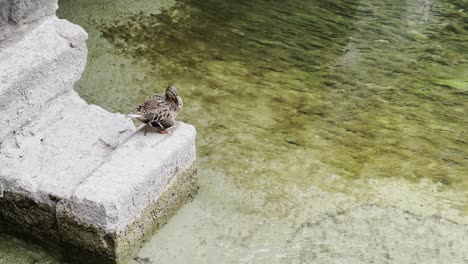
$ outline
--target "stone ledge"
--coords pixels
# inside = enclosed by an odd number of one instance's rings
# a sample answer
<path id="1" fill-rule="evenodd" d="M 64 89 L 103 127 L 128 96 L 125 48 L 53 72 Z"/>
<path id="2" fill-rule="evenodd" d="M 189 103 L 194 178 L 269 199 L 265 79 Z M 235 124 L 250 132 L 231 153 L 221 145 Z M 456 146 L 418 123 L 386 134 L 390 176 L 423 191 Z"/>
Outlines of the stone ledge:
<path id="1" fill-rule="evenodd" d="M 171 134 L 165 135 L 150 132 L 146 137 L 140 130 L 126 142 L 118 147 L 107 159 L 105 163 L 94 171 L 89 177 L 77 187 L 70 199 L 64 201 L 64 208 L 75 215 L 76 219 L 84 223 L 89 223 L 97 227 L 118 233 L 123 231 L 127 225 L 135 220 L 135 215 L 141 215 L 148 204 L 154 202 L 163 192 L 172 178 L 180 172 L 186 171 L 195 161 L 195 139 L 196 133 L 193 126 L 178 121 Z M 100 212 L 90 208 L 101 208 Z"/>
<path id="2" fill-rule="evenodd" d="M 0 11 L 0 27 L 3 27 L 7 25 L 14 25 L 32 23 L 43 17 L 50 16 L 54 15 L 56 10 L 57 10 L 58 6 L 56 1 L 34 0 L 12 1 L 14 0 L 0 0 L 0 4 L 2 5 L 2 9 Z"/>
<path id="3" fill-rule="evenodd" d="M 153 224 L 162 223 L 160 217 L 165 218 L 170 213 L 162 213 L 157 211 L 174 212 L 180 205 L 179 200 L 187 200 L 187 196 L 192 196 L 195 185 L 193 178 L 195 173 L 193 165 L 195 158 L 195 130 L 193 126 L 178 122 L 172 133 L 168 135 L 150 133 L 146 136 L 140 131 L 114 151 L 103 165 L 98 168 L 83 182 L 76 189 L 71 197 L 63 200 L 58 204 L 57 211 L 61 233 L 70 242 L 77 246 L 84 248 L 91 248 L 100 254 L 119 259 L 128 255 L 141 239 L 151 228 Z M 80 230 L 90 230 L 81 235 Z M 167 197 L 169 191 L 174 197 Z"/>
<path id="4" fill-rule="evenodd" d="M 6 191 L 23 192 L 35 197 L 38 201 L 52 203 L 56 200 L 68 198 L 76 187 L 91 174 L 93 170 L 100 166 L 106 158 L 134 129 L 133 124 L 122 115 L 109 113 L 97 106 L 89 105 L 80 98 L 73 90 L 55 99 L 53 104 L 27 125 L 7 137 L 2 143 L 0 149 L 0 179 Z"/>
<path id="5" fill-rule="evenodd" d="M 146 236 L 163 225 L 176 210 L 197 193 L 195 161 L 195 140 L 196 132 L 193 126 L 178 122 L 170 135 L 150 133 L 145 137 L 141 131 L 136 132 L 131 138 L 107 155 L 103 162 L 85 169 L 90 173 L 81 173 L 70 171 L 54 176 L 54 170 L 40 175 L 43 179 L 35 184 L 35 178 L 27 178 L 32 172 L 21 173 L 21 166 L 15 163 L 19 169 L 7 177 L 0 175 L 0 181 L 5 189 L 4 197 L 0 199 L 0 223 L 9 227 L 8 233 L 29 234 L 36 239 L 60 246 L 61 250 L 68 253 L 66 258 L 73 258 L 80 263 L 86 257 L 86 263 L 114 263 L 127 258 L 136 252 Z M 47 151 L 32 143 L 40 144 L 45 131 L 25 129 L 27 135 L 34 138 L 26 140 L 32 148 L 25 158 L 35 159 L 40 151 L 44 153 L 43 157 L 48 156 Z M 71 163 L 62 168 L 74 167 L 70 164 L 79 165 L 80 156 L 75 160 L 65 151 L 59 155 L 58 160 L 49 159 L 50 165 L 61 161 Z M 88 148 L 87 143 L 94 140 L 76 141 L 84 148 Z M 11 152 L 12 158 L 6 158 L 16 160 L 17 152 Z M 36 124 L 49 124 L 40 119 Z M 84 150 L 72 148 L 71 152 Z M 46 188 L 42 185 L 44 181 L 48 182 Z M 51 166 L 43 165 L 40 168 L 48 168 Z M 57 126 L 65 125 L 58 121 Z M 29 131 L 35 131 L 33 137 Z M 45 115 L 52 119 L 56 117 Z M 59 137 L 56 142 L 62 142 Z"/>
<path id="6" fill-rule="evenodd" d="M 65 20 L 60 20 L 56 17 L 50 17 L 44 19 L 33 29 L 25 34 L 22 39 L 9 47 L 0 49 L 0 109 L 1 113 L 0 118 L 0 143 L 10 131 L 18 129 L 30 121 L 47 106 L 49 102 L 59 95 L 72 90 L 73 85 L 79 78 L 85 66 L 87 50 L 85 43 L 88 34 L 79 27 Z"/>
<path id="7" fill-rule="evenodd" d="M 135 218 L 134 222 L 130 224 L 120 233 L 99 228 L 93 225 L 77 222 L 75 218 L 60 208 L 57 216 L 59 223 L 60 235 L 65 242 L 63 247 L 70 258 L 68 260 L 73 262 L 90 264 L 125 263 L 137 253 L 143 243 L 156 231 L 163 226 L 178 209 L 194 198 L 198 191 L 196 172 L 196 168 L 193 164 L 190 168 L 183 172 L 178 173 L 170 182 L 162 194 L 152 203 L 147 206 L 143 213 Z"/>
<path id="8" fill-rule="evenodd" d="M 57 0 L 0 0 L 0 47 L 13 43 L 21 38 L 26 33 L 36 26 L 37 22 L 46 17 L 50 17 L 54 15 L 58 7 Z"/>

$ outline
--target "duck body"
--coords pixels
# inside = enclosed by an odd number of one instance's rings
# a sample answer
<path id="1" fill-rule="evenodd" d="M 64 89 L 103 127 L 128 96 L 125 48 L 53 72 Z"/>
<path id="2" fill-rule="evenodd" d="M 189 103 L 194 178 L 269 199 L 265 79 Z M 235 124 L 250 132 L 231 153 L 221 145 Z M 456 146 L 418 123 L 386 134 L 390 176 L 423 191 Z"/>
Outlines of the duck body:
<path id="1" fill-rule="evenodd" d="M 170 85 L 166 90 L 166 94 L 156 94 L 151 96 L 147 99 L 141 104 L 132 110 L 128 117 L 136 119 L 146 124 L 151 127 L 157 128 L 159 133 L 167 133 L 166 129 L 172 127 L 175 123 L 175 119 L 180 111 L 182 110 L 183 102 L 181 98 L 178 94 L 176 87 Z M 147 131 L 147 126 L 145 130 L 145 136 Z"/>

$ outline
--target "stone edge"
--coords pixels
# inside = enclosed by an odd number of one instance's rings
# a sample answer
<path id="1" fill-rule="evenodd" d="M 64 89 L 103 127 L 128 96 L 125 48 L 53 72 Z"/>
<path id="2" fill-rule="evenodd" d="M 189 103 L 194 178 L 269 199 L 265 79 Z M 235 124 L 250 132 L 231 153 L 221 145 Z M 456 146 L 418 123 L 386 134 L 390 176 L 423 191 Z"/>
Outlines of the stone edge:
<path id="1" fill-rule="evenodd" d="M 182 206 L 193 199 L 198 192 L 197 177 L 197 169 L 194 162 L 188 169 L 173 177 L 163 193 L 155 202 L 148 205 L 141 216 L 126 228 L 124 232 L 118 233 L 109 233 L 97 227 L 76 222 L 73 218 L 57 210 L 58 201 L 52 204 L 42 203 L 32 198 L 19 193 L 5 192 L 4 197 L 0 199 L 0 210 L 9 214 L 0 214 L 0 232 L 16 236 L 40 245 L 57 258 L 75 263 L 103 264 L 112 263 L 121 263 L 126 261 L 138 251 L 154 232 L 161 228 Z M 96 245 L 95 250 L 90 250 L 89 244 Z M 18 225 L 18 221 L 26 224 Z M 106 248 L 100 245 L 107 245 Z"/>
<path id="2" fill-rule="evenodd" d="M 192 164 L 187 170 L 181 172 L 172 178 L 166 189 L 163 193 L 155 202 L 148 205 L 141 216 L 127 227 L 124 231 L 119 233 L 113 232 L 109 232 L 93 225 L 87 225 L 76 221 L 73 217 L 68 215 L 62 211 L 57 216 L 59 229 L 59 233 L 65 235 L 68 242 L 63 245 L 68 255 L 72 257 L 74 262 L 97 263 L 121 263 L 126 261 L 138 251 L 143 243 L 156 231 L 162 227 L 176 212 L 182 206 L 193 199 L 198 192 L 196 164 Z M 94 248 L 94 251 L 82 250 L 86 248 Z"/>

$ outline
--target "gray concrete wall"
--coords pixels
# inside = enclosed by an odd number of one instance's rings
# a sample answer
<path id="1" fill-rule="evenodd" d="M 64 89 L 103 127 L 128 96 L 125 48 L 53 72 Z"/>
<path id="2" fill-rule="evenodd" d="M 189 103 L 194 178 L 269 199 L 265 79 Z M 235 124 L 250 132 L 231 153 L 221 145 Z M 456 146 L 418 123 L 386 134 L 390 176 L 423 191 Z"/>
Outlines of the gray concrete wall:
<path id="1" fill-rule="evenodd" d="M 0 11 L 2 16 L 0 32 L 3 32 L 3 40 L 0 36 L 0 101 L 0 140 L 4 139 L 6 135 L 20 128 L 28 122 L 32 121 L 43 109 L 47 108 L 51 100 L 66 92 L 72 91 L 73 85 L 79 78 L 85 66 L 87 53 L 86 44 L 87 34 L 83 29 L 64 20 L 60 20 L 54 15 L 57 5 L 56 1 L 40 1 L 42 5 L 35 1 L 9 1 L 1 0 Z M 34 11 L 37 6 L 41 6 L 40 11 Z"/>
<path id="2" fill-rule="evenodd" d="M 57 1 L 43 0 L 0 0 L 0 47 L 1 47 L 10 43 L 14 43 L 28 29 L 37 25 L 39 20 L 49 17 L 54 15 L 58 6 Z"/>

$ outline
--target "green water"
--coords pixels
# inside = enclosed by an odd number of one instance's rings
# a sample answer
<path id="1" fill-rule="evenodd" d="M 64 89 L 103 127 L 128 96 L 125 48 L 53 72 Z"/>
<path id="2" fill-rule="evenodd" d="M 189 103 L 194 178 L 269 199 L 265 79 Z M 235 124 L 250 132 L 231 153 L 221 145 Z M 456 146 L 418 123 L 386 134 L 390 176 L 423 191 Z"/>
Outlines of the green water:
<path id="1" fill-rule="evenodd" d="M 132 263 L 430 263 L 445 263 L 468 263 L 468 246 L 463 237 L 468 236 L 468 146 L 468 4 L 465 0 L 443 1 L 380 1 L 360 0 L 337 1 L 263 0 L 241 1 L 215 0 L 154 1 L 60 0 L 59 16 L 82 26 L 89 32 L 89 62 L 82 78 L 75 88 L 84 99 L 112 111 L 127 112 L 150 94 L 162 92 L 169 83 L 176 85 L 184 100 L 184 109 L 178 119 L 196 126 L 198 133 L 197 140 L 200 192 L 196 199 L 185 207 L 147 243 Z M 15 242 L 0 237 L 0 253 L 8 245 Z M 8 257 L 26 260 L 18 254 Z"/>
<path id="2" fill-rule="evenodd" d="M 346 188 L 354 189 L 352 179 L 398 177 L 415 181 L 425 179 L 466 192 L 468 169 L 468 58 L 467 15 L 463 9 L 463 1 L 453 4 L 425 1 L 399 2 L 387 4 L 383 1 L 347 1 L 339 4 L 334 1 L 289 1 L 287 5 L 276 1 L 183 1 L 158 16 L 141 8 L 137 13 L 120 13 L 115 18 L 81 15 L 75 13 L 85 1 L 76 1 L 67 9 L 68 1 L 62 1 L 63 15 L 90 30 L 90 64 L 97 65 L 88 70 L 76 88 L 85 99 L 112 111 L 127 112 L 149 94 L 162 91 L 167 83 L 179 85 L 187 106 L 180 119 L 196 126 L 199 133 L 198 147 L 201 167 L 222 171 L 240 188 L 255 189 L 279 198 L 275 203 L 286 201 L 289 194 L 282 191 L 284 184 L 302 187 L 317 185 L 323 188 L 349 192 L 327 182 L 332 173 L 346 181 Z M 111 53 L 113 66 L 120 68 L 117 72 L 104 69 L 99 53 L 93 52 L 93 43 L 107 43 L 107 52 Z"/>

